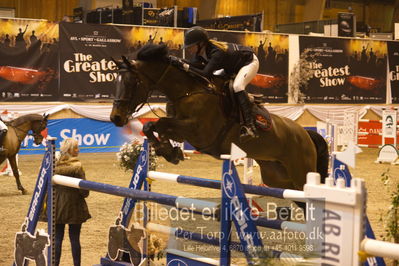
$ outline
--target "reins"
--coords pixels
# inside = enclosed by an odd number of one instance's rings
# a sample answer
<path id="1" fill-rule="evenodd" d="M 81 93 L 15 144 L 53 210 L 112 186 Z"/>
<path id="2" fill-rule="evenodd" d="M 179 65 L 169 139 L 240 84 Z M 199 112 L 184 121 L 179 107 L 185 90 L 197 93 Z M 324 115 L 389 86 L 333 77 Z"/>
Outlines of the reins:
<path id="1" fill-rule="evenodd" d="M 222 96 L 223 98 L 223 93 L 216 90 L 215 85 L 206 78 L 194 72 L 189 70 L 189 73 L 201 79 L 201 81 L 207 84 L 207 86 L 202 86 L 198 88 L 193 90 L 187 89 L 173 99 L 169 99 L 175 102 L 179 101 L 184 98 L 189 97 L 193 95 L 200 94 L 212 94 L 218 96 Z M 149 88 L 147 95 L 146 100 L 138 106 L 133 111 L 129 105 L 129 110 L 132 114 L 137 112 L 141 110 L 146 103 L 148 105 L 152 113 L 158 117 L 159 117 L 151 107 L 149 103 L 149 98 L 153 91 L 158 89 L 163 81 L 173 67 L 169 61 L 167 65 L 161 75 L 156 81 L 145 72 L 140 72 L 141 76 L 142 75 L 152 83 L 151 88 Z M 130 102 L 130 99 L 125 99 L 114 99 L 114 103 L 117 107 L 121 103 Z M 126 67 L 120 68 L 120 72 L 124 71 L 135 72 L 131 69 L 130 64 L 126 63 Z M 136 77 L 136 81 L 139 87 L 141 82 L 140 78 Z"/>
<path id="2" fill-rule="evenodd" d="M 178 101 L 183 98 L 191 96 L 196 94 L 207 93 L 218 95 L 222 96 L 222 93 L 217 91 L 215 88 L 215 85 L 206 78 L 192 71 L 188 72 L 198 77 L 202 80 L 202 81 L 207 83 L 207 87 L 202 87 L 196 90 L 192 91 L 188 90 L 181 95 L 175 98 L 177 99 L 174 100 Z M 160 77 L 157 81 L 155 81 L 149 76 L 146 73 L 142 72 L 140 73 L 153 83 L 152 87 L 156 87 L 154 89 L 150 89 L 149 95 L 152 91 L 157 89 L 172 67 L 172 66 L 169 62 L 167 66 L 164 70 Z M 147 99 L 146 103 L 148 103 L 148 96 Z"/>
<path id="3" fill-rule="evenodd" d="M 15 130 L 15 134 L 17 138 L 20 143 L 23 141 L 18 133 L 19 132 L 24 132 L 22 133 L 26 134 L 28 133 L 16 126 L 11 126 L 10 124 L 10 128 L 11 127 Z"/>
<path id="4" fill-rule="evenodd" d="M 23 140 L 19 134 L 18 133 L 18 132 L 22 132 L 24 134 L 28 136 L 32 136 L 35 137 L 40 134 L 38 134 L 31 129 L 26 130 L 20 128 L 21 125 L 25 123 L 32 122 L 34 121 L 26 121 L 17 126 L 12 125 L 12 123 L 11 122 L 9 126 L 15 129 L 15 135 L 16 135 L 19 142 L 22 142 Z M 30 130 L 32 130 L 33 133 L 29 133 Z M 43 122 L 44 121 L 41 121 L 41 125 Z"/>

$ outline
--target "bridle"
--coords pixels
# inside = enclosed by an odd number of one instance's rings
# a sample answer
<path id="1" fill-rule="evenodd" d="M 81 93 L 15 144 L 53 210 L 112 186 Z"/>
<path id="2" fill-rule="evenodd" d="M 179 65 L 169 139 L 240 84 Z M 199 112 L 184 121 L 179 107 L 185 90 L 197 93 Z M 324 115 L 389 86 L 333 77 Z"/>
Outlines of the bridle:
<path id="1" fill-rule="evenodd" d="M 33 134 L 30 134 L 35 138 L 39 136 L 40 136 L 44 137 L 41 134 L 41 130 L 42 132 L 46 127 L 47 119 L 42 119 L 40 122 L 40 132 L 38 133 L 36 133 L 36 132 L 32 130 Z"/>
<path id="2" fill-rule="evenodd" d="M 115 98 L 113 102 L 113 105 L 117 108 L 119 108 L 121 105 L 126 104 L 128 107 L 128 113 L 130 113 L 132 114 L 139 111 L 144 105 L 146 102 L 146 101 L 141 104 L 135 108 L 135 110 L 134 111 L 131 104 L 129 104 L 131 100 L 130 98 Z M 126 68 L 119 69 L 118 73 L 129 72 L 133 72 L 131 69 L 127 68 Z M 137 77 L 134 77 L 137 86 L 141 86 L 139 85 L 143 82 Z M 148 98 L 148 97 L 152 91 L 149 91 L 147 94 L 147 100 Z"/>
<path id="3" fill-rule="evenodd" d="M 114 106 L 118 108 L 123 104 L 128 105 L 128 111 L 128 112 L 132 114 L 138 111 L 143 108 L 146 103 L 149 106 L 151 111 L 155 114 L 155 113 L 150 106 L 148 101 L 149 97 L 152 93 L 162 82 L 169 72 L 169 70 L 173 67 L 168 60 L 167 64 L 159 78 L 155 80 L 143 71 L 139 73 L 152 83 L 148 90 L 147 95 L 144 102 L 136 107 L 134 111 L 132 106 L 127 104 L 131 101 L 127 98 L 114 98 Z M 190 96 L 194 94 L 203 93 L 209 93 L 217 95 L 220 95 L 220 93 L 216 92 L 214 88 L 211 84 L 213 84 L 209 80 L 199 75 L 194 72 L 191 72 L 196 75 L 204 81 L 210 85 L 206 88 L 204 88 L 197 91 L 186 92 L 176 98 L 179 99 L 184 98 Z M 119 73 L 129 72 L 134 73 L 132 65 L 126 57 L 122 57 L 125 64 L 123 65 L 119 65 Z M 136 81 L 137 86 L 141 86 L 142 80 L 138 77 L 134 75 L 135 83 Z"/>
<path id="4" fill-rule="evenodd" d="M 143 108 L 146 103 L 149 106 L 148 98 L 149 99 L 152 93 L 165 77 L 169 71 L 172 65 L 168 64 L 165 68 L 160 77 L 157 81 L 154 81 L 150 76 L 145 73 L 140 73 L 144 76 L 152 83 L 151 88 L 148 90 L 147 95 L 144 102 L 136 107 L 133 111 L 132 105 L 128 105 L 131 99 L 127 98 L 115 98 L 113 103 L 115 107 L 119 108 L 122 104 L 127 104 L 128 106 L 128 112 L 133 114 L 133 113 L 137 112 Z M 120 73 L 127 72 L 134 73 L 134 71 L 132 70 L 130 62 L 126 62 L 124 58 L 126 66 L 122 68 L 120 68 L 118 72 Z M 137 86 L 141 86 L 142 82 L 140 78 L 136 76 L 134 76 L 135 81 L 137 85 Z M 153 113 L 155 112 L 150 107 L 150 108 Z"/>
<path id="5" fill-rule="evenodd" d="M 20 126 L 16 126 L 10 125 L 16 130 L 15 134 L 16 132 L 17 140 L 18 138 L 19 142 L 22 142 L 23 140 L 19 134 L 18 133 L 18 132 L 22 132 L 24 134 L 28 136 L 33 136 L 34 138 L 35 139 L 40 136 L 41 136 L 41 132 L 42 130 L 38 133 L 33 130 L 32 128 L 26 131 L 25 130 L 20 128 Z M 40 125 L 40 129 L 45 128 L 44 125 L 44 120 L 41 120 Z M 33 121 L 25 121 L 28 122 L 35 122 Z M 29 131 L 31 131 L 34 133 L 29 133 Z M 37 121 L 36 119 L 35 121 Z"/>

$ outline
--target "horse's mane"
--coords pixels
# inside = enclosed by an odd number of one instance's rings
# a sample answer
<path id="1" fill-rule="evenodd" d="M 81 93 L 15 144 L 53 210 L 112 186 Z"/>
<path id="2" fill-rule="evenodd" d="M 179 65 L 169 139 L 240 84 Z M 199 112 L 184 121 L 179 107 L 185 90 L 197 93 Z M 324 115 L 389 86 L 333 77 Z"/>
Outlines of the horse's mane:
<path id="1" fill-rule="evenodd" d="M 28 121 L 41 121 L 43 118 L 43 116 L 38 114 L 28 114 L 19 117 L 15 119 L 10 121 L 9 124 L 9 125 L 14 126 L 18 126 Z"/>
<path id="2" fill-rule="evenodd" d="M 160 45 L 156 44 L 147 44 L 141 48 L 138 52 L 137 55 L 137 59 L 141 61 L 157 61 L 168 60 L 166 59 L 167 57 L 169 52 L 168 47 L 164 44 Z M 188 71 L 182 71 L 185 75 L 189 75 L 192 77 L 203 84 L 205 83 L 208 87 L 209 81 L 200 75 L 196 73 L 191 71 L 187 72 Z"/>
<path id="3" fill-rule="evenodd" d="M 139 60 L 145 61 L 160 60 L 164 59 L 168 54 L 168 49 L 166 45 L 162 44 L 163 45 L 152 44 L 148 44 L 144 46 L 138 51 L 137 58 Z"/>

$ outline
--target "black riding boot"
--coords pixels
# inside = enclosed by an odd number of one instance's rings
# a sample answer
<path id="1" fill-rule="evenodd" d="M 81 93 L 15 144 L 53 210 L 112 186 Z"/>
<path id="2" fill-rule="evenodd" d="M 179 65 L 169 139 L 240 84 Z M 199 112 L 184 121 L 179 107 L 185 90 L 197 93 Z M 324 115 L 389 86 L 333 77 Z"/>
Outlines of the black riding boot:
<path id="1" fill-rule="evenodd" d="M 247 141 L 252 138 L 258 137 L 258 135 L 256 129 L 254 120 L 252 116 L 252 104 L 249 99 L 247 94 L 246 91 L 242 91 L 235 93 L 237 95 L 237 99 L 243 116 L 244 125 L 242 125 L 240 132 L 240 138 L 241 142 L 243 142 Z"/>
<path id="2" fill-rule="evenodd" d="M 0 130 L 0 153 L 4 152 L 7 149 L 4 149 L 3 144 L 7 131 L 5 128 L 4 130 Z"/>

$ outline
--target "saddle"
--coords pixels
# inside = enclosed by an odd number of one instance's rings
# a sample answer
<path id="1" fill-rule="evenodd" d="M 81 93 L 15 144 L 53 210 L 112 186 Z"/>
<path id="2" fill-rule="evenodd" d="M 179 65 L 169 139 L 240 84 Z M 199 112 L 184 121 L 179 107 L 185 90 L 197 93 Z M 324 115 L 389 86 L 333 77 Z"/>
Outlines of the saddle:
<path id="1" fill-rule="evenodd" d="M 262 103 L 262 96 L 258 96 L 254 94 L 249 94 L 250 98 L 253 103 L 252 112 L 253 117 L 254 115 L 255 122 L 255 126 L 259 129 L 260 129 L 264 131 L 268 131 L 272 129 L 272 120 L 271 116 L 269 112 L 265 107 L 261 105 Z M 252 99 L 253 96 L 253 101 Z"/>
<path id="2" fill-rule="evenodd" d="M 234 116 L 234 120 L 241 123 L 242 117 L 236 97 L 234 97 L 233 83 L 235 76 L 229 76 L 225 74 L 223 70 L 218 70 L 214 72 L 215 77 L 224 80 L 220 88 L 216 85 L 214 81 L 207 78 L 201 75 L 196 72 L 188 70 L 189 74 L 202 82 L 207 85 L 206 89 L 215 92 L 220 91 L 223 96 L 221 102 L 222 108 L 226 116 L 227 117 Z M 268 110 L 262 106 L 262 94 L 252 94 L 248 93 L 250 101 L 252 102 L 252 116 L 254 117 L 255 125 L 259 130 L 268 131 L 272 128 L 272 120 L 270 114 Z M 174 110 L 172 110 L 171 103 L 168 103 L 167 106 L 170 110 L 166 113 L 173 115 Z"/>

